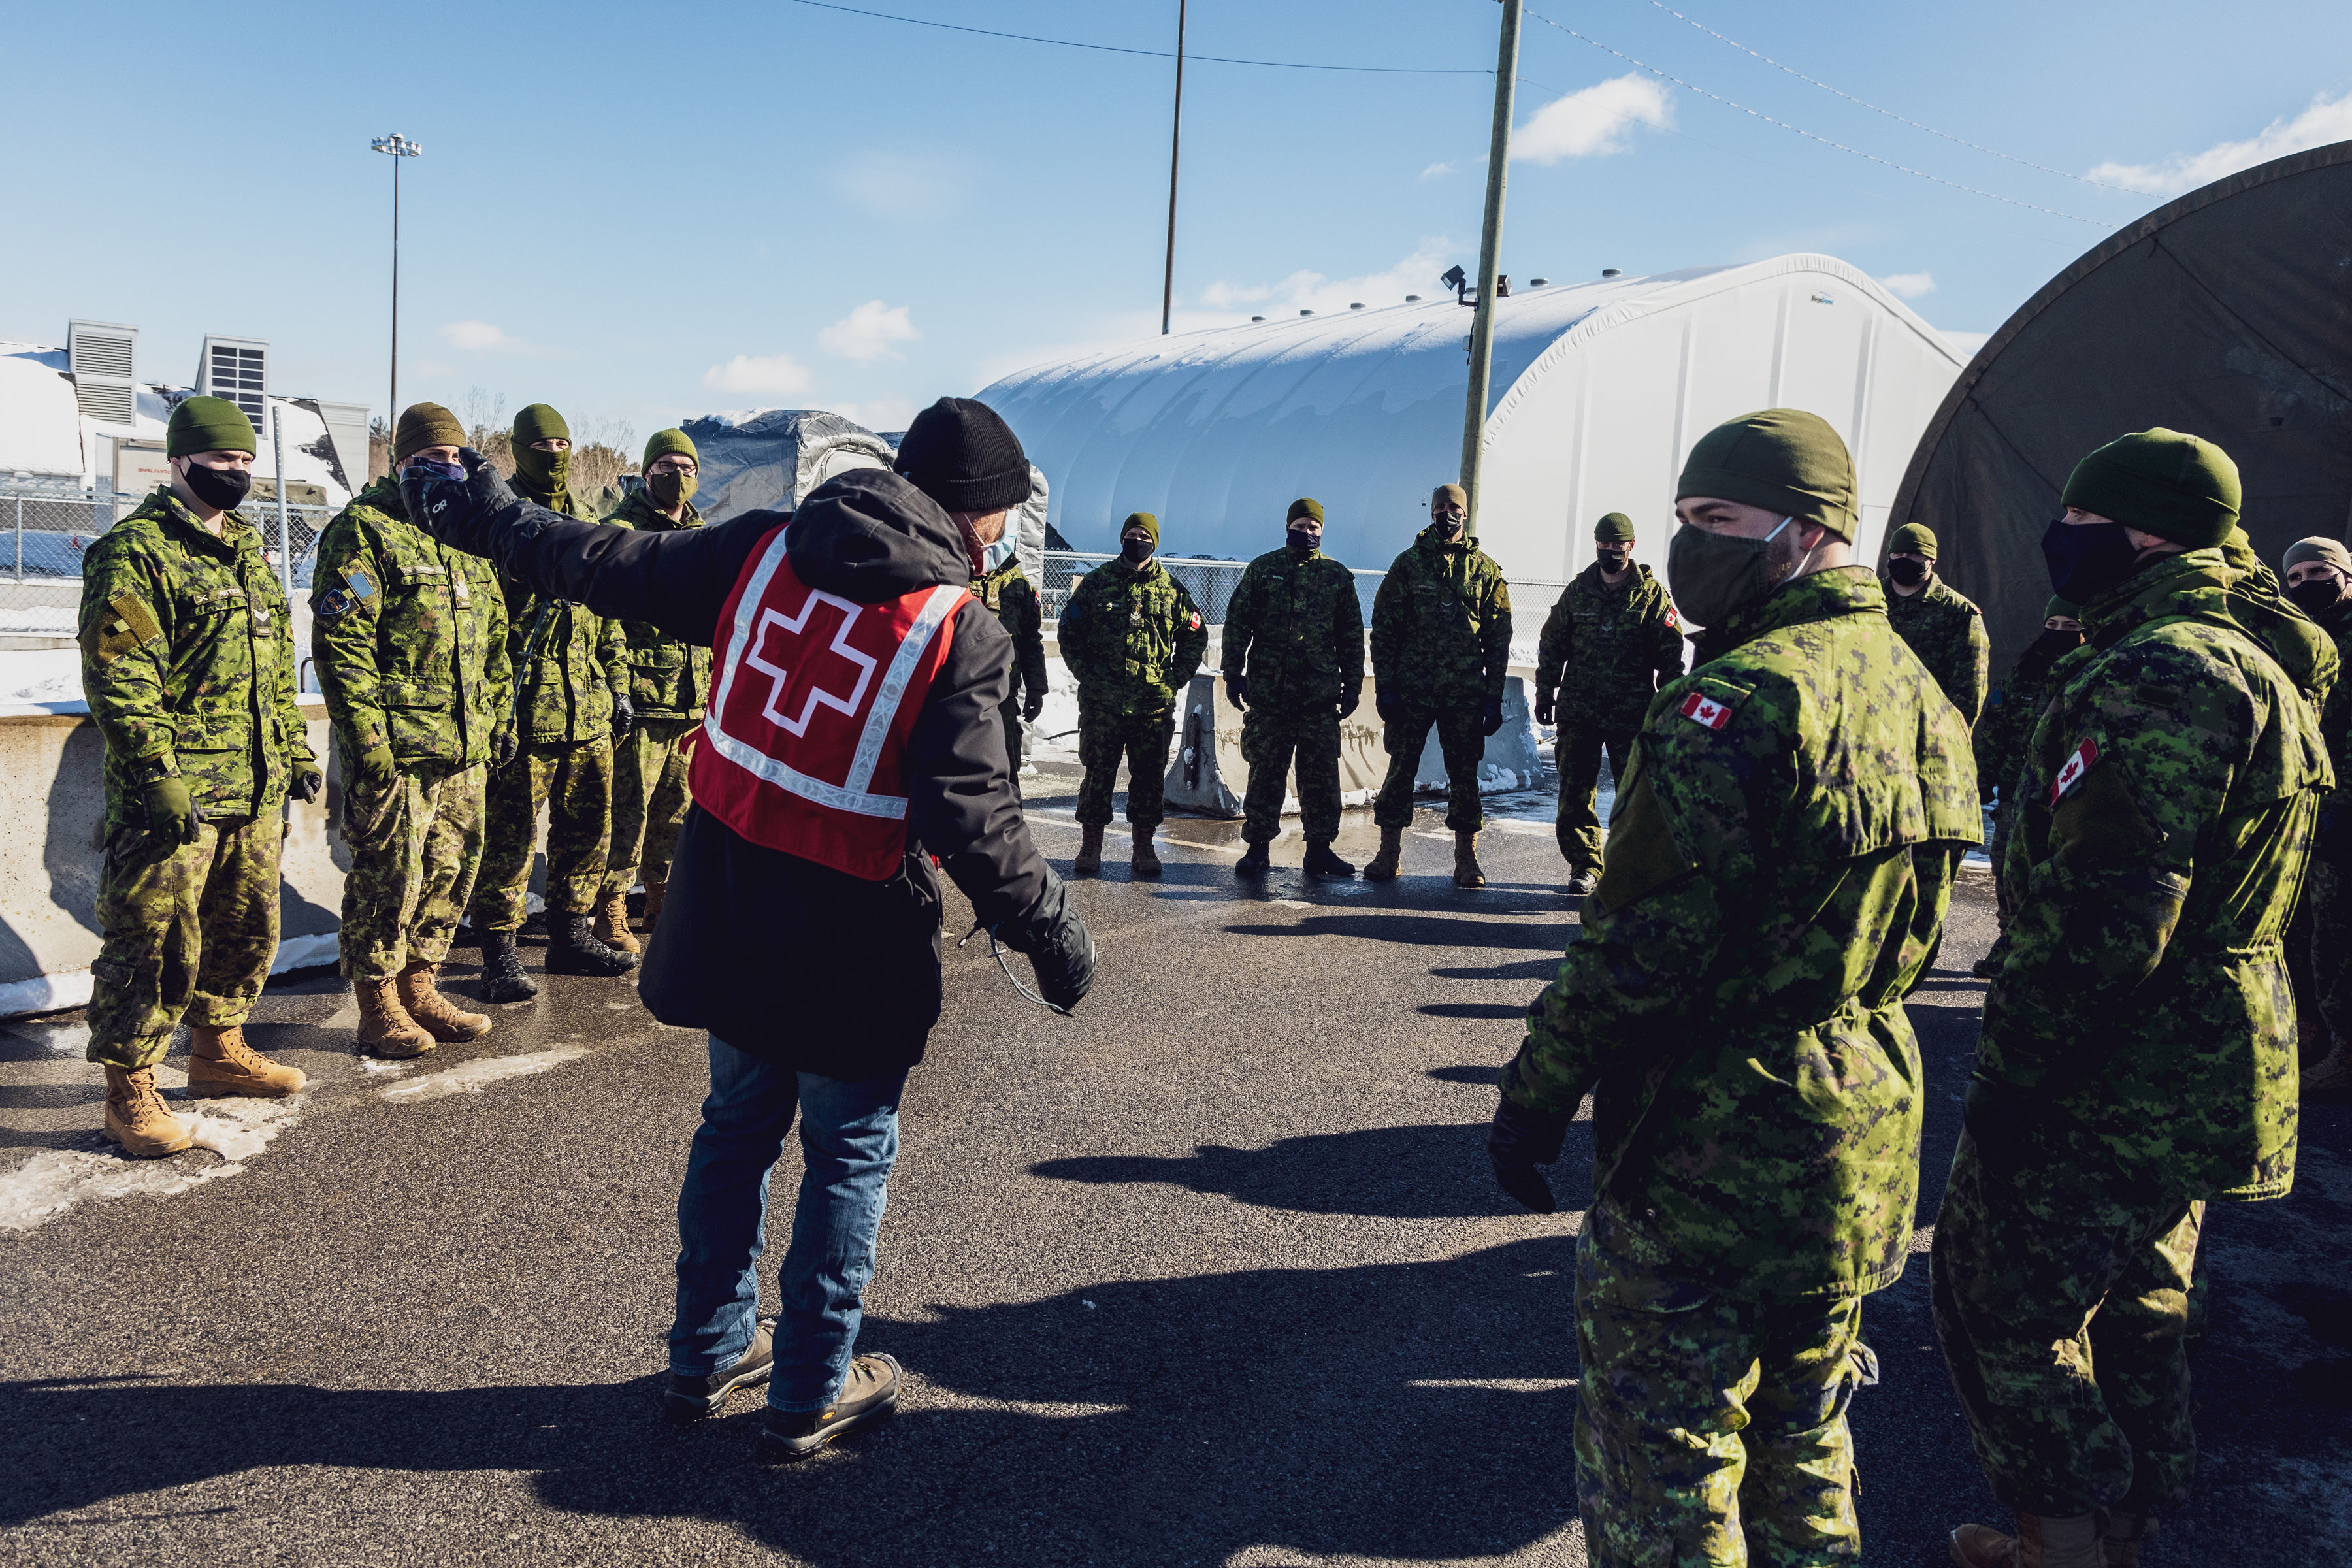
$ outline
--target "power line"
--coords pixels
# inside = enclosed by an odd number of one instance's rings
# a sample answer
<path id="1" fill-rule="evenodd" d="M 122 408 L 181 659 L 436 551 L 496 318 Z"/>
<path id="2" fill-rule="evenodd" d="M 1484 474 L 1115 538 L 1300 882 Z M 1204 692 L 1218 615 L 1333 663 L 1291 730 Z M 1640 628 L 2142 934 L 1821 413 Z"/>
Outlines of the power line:
<path id="1" fill-rule="evenodd" d="M 975 27 L 835 4 L 827 0 L 793 0 L 797 4 L 826 10 L 968 34 L 1087 50 L 1155 58 L 1175 58 L 1174 51 L 1122 47 Z M 1491 70 L 1475 68 L 1411 68 L 1328 64 L 1207 56 L 1187 51 L 1184 58 L 1189 61 L 1298 70 L 1313 70 L 1363 74 L 1408 74 L 1493 75 Z"/>
<path id="2" fill-rule="evenodd" d="M 2106 222 L 2032 204 L 1947 179 L 1831 140 L 1740 104 L 1683 79 L 1528 9 L 1525 15 L 1676 86 L 1751 117 L 1832 148 L 1916 177 L 2014 206 L 2105 228 L 2114 226 Z"/>
<path id="3" fill-rule="evenodd" d="M 1657 0 L 1646 0 L 1651 5 L 1732 47 L 1802 81 L 1892 120 L 1971 150 L 2043 173 L 2127 195 L 2140 195 L 2122 187 L 2014 156 L 1966 140 L 1869 102 L 1761 54 Z"/>

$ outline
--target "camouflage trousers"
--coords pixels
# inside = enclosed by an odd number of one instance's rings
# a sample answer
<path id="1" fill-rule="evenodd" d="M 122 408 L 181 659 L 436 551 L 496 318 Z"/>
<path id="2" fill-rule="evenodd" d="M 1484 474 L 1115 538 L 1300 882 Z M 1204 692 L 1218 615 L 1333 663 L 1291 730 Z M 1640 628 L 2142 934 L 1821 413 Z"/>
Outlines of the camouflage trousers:
<path id="1" fill-rule="evenodd" d="M 272 812 L 256 817 L 210 819 L 199 824 L 195 841 L 152 861 L 144 826 L 122 825 L 108 837 L 95 904 L 102 951 L 93 962 L 88 1060 L 126 1068 L 148 1068 L 164 1058 L 173 1031 L 182 1020 L 214 1028 L 239 1025 L 247 1018 L 266 983 L 279 942 L 280 858 L 288 825 L 281 815 Z"/>
<path id="2" fill-rule="evenodd" d="M 1574 1436 L 1578 1495 L 1589 1561 L 1597 1568 L 1737 1568 L 1750 1563 L 1797 1568 L 1860 1561 L 1859 1531 L 1853 1503 L 1854 1457 L 1845 1413 L 1855 1388 L 1876 1382 L 1875 1358 L 1860 1338 L 1861 1301 L 1855 1298 L 1776 1302 L 1744 1300 L 1674 1280 L 1604 1249 L 1589 1215 L 1577 1251 L 1577 1315 L 1581 1379 Z"/>
<path id="3" fill-rule="evenodd" d="M 2352 881 L 2343 871 L 2315 858 L 2309 862 L 2300 902 L 2286 939 L 2286 951 L 2299 1024 L 2318 1041 L 2317 1049 L 2324 1054 L 2328 1039 L 2352 1039 Z"/>
<path id="4" fill-rule="evenodd" d="M 1997 1498 L 2015 1510 L 2046 1516 L 2075 1516 L 2106 1506 L 2161 1513 L 2187 1498 L 2196 1458 L 2184 1336 L 2189 1327 L 2192 1273 L 2204 1205 L 2159 1201 L 2107 1224 L 2070 1224 L 2038 1218 L 2005 1194 L 1981 1164 L 1974 1141 L 1962 1135 L 1937 1222 L 1931 1261 L 1931 1303 L 1939 1339 L 1982 1465 Z"/>
<path id="5" fill-rule="evenodd" d="M 1078 751 L 1083 773 L 1075 815 L 1080 826 L 1105 826 L 1112 820 L 1116 773 L 1123 758 L 1129 773 L 1126 818 L 1133 827 L 1157 827 L 1164 818 L 1164 794 L 1170 746 L 1174 731 L 1174 710 L 1136 715 L 1081 711 Z"/>
<path id="6" fill-rule="evenodd" d="M 640 720 L 614 750 L 611 841 L 602 891 L 627 893 L 642 880 L 648 884 L 667 880 L 686 811 L 692 801 L 688 782 L 688 758 L 680 742 L 701 725 L 698 720 Z"/>
<path id="7" fill-rule="evenodd" d="M 341 792 L 342 832 L 354 858 L 344 885 L 340 942 L 343 973 L 357 982 L 393 979 L 410 963 L 440 963 L 445 959 L 474 889 L 484 852 L 487 766 L 478 764 L 424 777 L 402 770 L 381 795 L 356 789 L 346 780 Z"/>
<path id="8" fill-rule="evenodd" d="M 1556 826 L 1557 841 L 1571 870 L 1598 872 L 1601 865 L 1603 837 L 1596 806 L 1600 767 L 1605 752 L 1613 788 L 1622 787 L 1636 733 L 1634 730 L 1604 730 L 1562 721 L 1556 731 L 1555 757 L 1559 784 Z"/>
<path id="9" fill-rule="evenodd" d="M 551 912 L 583 913 L 593 908 L 603 879 L 610 835 L 614 747 L 609 736 L 591 741 L 525 743 L 509 766 L 493 773 L 489 785 L 488 839 L 471 921 L 477 930 L 513 931 L 524 921 L 538 812 L 543 803 L 550 809 L 545 902 Z"/>
<path id="10" fill-rule="evenodd" d="M 1282 807 L 1295 762 L 1304 836 L 1310 844 L 1328 844 L 1339 835 L 1341 809 L 1339 721 L 1336 703 L 1319 703 L 1302 708 L 1276 709 L 1259 704 L 1245 710 L 1240 746 L 1246 767 L 1244 839 L 1252 844 L 1269 843 L 1279 836 Z"/>
<path id="11" fill-rule="evenodd" d="M 1415 776 L 1433 724 L 1436 727 L 1448 777 L 1447 828 L 1457 832 L 1476 831 L 1483 826 L 1483 812 L 1477 784 L 1477 766 L 1484 755 L 1486 740 L 1477 704 L 1437 709 L 1409 709 L 1392 705 L 1393 717 L 1384 726 L 1384 747 L 1391 760 L 1383 784 L 1375 801 L 1374 821 L 1382 827 L 1409 827 L 1412 819 Z"/>

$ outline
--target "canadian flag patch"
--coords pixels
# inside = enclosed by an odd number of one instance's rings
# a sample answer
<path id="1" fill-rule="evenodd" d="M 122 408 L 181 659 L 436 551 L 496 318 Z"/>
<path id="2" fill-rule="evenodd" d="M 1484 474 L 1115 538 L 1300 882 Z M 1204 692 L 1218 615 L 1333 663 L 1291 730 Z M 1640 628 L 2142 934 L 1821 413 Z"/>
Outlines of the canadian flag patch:
<path id="1" fill-rule="evenodd" d="M 1202 616 L 1196 609 L 1190 614 L 1188 630 L 1197 630 L 1201 628 L 1202 624 Z"/>
<path id="2" fill-rule="evenodd" d="M 2088 771 L 2097 760 L 2099 754 L 2095 741 L 2085 738 L 2054 777 L 2051 790 L 2050 803 L 2053 807 L 2076 789 Z"/>
<path id="3" fill-rule="evenodd" d="M 1680 624 L 1677 612 L 1674 607 L 1669 606 L 1665 612 L 1664 624 L 1668 629 L 1677 629 Z"/>
<path id="4" fill-rule="evenodd" d="M 1720 731 L 1727 725 L 1732 716 L 1732 707 L 1695 690 L 1686 695 L 1678 709 L 1680 714 L 1712 730 Z"/>

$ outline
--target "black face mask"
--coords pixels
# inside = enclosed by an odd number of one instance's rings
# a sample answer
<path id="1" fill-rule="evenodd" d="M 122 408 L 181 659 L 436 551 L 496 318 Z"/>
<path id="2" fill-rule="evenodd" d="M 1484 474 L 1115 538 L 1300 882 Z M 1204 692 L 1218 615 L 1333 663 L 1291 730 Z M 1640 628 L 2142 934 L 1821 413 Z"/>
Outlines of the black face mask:
<path id="1" fill-rule="evenodd" d="M 1301 553 L 1311 553 L 1319 549 L 1319 534 L 1295 528 L 1286 531 L 1286 546 L 1292 550 Z"/>
<path id="2" fill-rule="evenodd" d="M 1601 573 L 1613 575 L 1622 573 L 1630 563 L 1630 553 L 1614 553 L 1598 551 L 1595 555 Z"/>
<path id="3" fill-rule="evenodd" d="M 251 478 L 247 470 L 234 468 L 212 468 L 191 461 L 184 474 L 189 489 L 207 507 L 226 510 L 236 506 L 248 493 Z"/>
<path id="4" fill-rule="evenodd" d="M 1447 518 L 1437 518 L 1433 520 L 1437 536 L 1442 541 L 1451 542 L 1461 538 L 1466 526 L 1465 521 Z"/>
<path id="5" fill-rule="evenodd" d="M 1123 557 L 1131 563 L 1139 564 L 1150 559 L 1155 552 L 1155 544 L 1150 539 L 1129 539 L 1122 538 L 1121 550 Z"/>
<path id="6" fill-rule="evenodd" d="M 1906 557 L 1891 559 L 1888 564 L 1888 574 L 1892 581 L 1903 586 L 1915 586 L 1925 582 L 1929 573 L 1929 565 L 1925 562 Z"/>
<path id="7" fill-rule="evenodd" d="M 2084 605 L 2097 600 L 2129 575 L 2137 563 L 2138 551 L 2129 539 L 2123 523 L 2073 525 L 2061 519 L 2053 521 L 2046 530 L 2042 544 L 2053 591 L 2058 597 Z"/>
<path id="8" fill-rule="evenodd" d="M 2321 578 L 2289 586 L 2285 591 L 2285 596 L 2307 616 L 2316 619 L 2337 608 L 2345 600 L 2343 584 L 2331 578 Z"/>

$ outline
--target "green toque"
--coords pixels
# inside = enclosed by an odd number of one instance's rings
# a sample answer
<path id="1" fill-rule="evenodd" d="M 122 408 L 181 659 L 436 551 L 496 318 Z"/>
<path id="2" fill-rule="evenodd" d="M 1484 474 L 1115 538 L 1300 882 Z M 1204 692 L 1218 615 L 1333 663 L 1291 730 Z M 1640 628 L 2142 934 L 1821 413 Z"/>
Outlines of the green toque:
<path id="1" fill-rule="evenodd" d="M 256 455 L 258 447 L 250 419 L 236 405 L 216 397 L 198 395 L 187 397 L 173 409 L 167 424 L 166 458 L 177 458 L 213 451 L 235 451 Z"/>
<path id="2" fill-rule="evenodd" d="M 667 455 L 683 455 L 695 461 L 698 469 L 698 453 L 692 440 L 681 429 L 670 428 L 656 432 L 648 440 L 645 447 L 640 470 L 650 470 L 654 464 Z"/>
<path id="3" fill-rule="evenodd" d="M 540 403 L 526 406 L 516 415 L 510 437 L 517 447 L 527 447 L 542 439 L 572 439 L 568 425 L 559 412 L 547 404 Z"/>
<path id="4" fill-rule="evenodd" d="M 1895 531 L 1889 541 L 1888 554 L 1917 554 L 1931 562 L 1937 558 L 1937 542 L 1933 531 L 1916 522 L 1906 524 Z"/>
<path id="5" fill-rule="evenodd" d="M 2235 463 L 2217 445 L 2194 436 L 2158 427 L 2124 436 L 2090 453 L 2074 468 L 2061 496 L 2061 505 L 2089 512 L 2192 549 L 2224 543 L 2237 524 L 2243 492 Z"/>
<path id="6" fill-rule="evenodd" d="M 1635 535 L 1634 526 L 1629 517 L 1621 512 L 1612 511 L 1602 516 L 1596 524 L 1593 536 L 1596 542 L 1633 542 Z"/>
<path id="7" fill-rule="evenodd" d="M 1319 525 L 1325 522 L 1324 507 L 1313 498 L 1302 497 L 1291 502 L 1285 522 L 1294 521 L 1303 517 L 1310 517 Z"/>
<path id="8" fill-rule="evenodd" d="M 546 404 L 532 404 L 517 414 L 510 434 L 510 454 L 525 491 L 532 499 L 546 501 L 558 495 L 568 495 L 569 451 L 558 453 L 539 451 L 534 444 L 542 439 L 571 439 L 568 425 L 558 412 Z"/>
<path id="9" fill-rule="evenodd" d="M 468 444 L 467 434 L 457 417 L 446 407 L 428 402 L 413 405 L 400 415 L 395 433 L 394 458 L 395 462 L 403 461 L 426 448 L 442 446 L 463 447 Z"/>
<path id="10" fill-rule="evenodd" d="M 2044 623 L 2053 618 L 2066 618 L 2079 621 L 2081 617 L 2081 608 L 2079 605 L 2064 598 L 2053 595 L 2045 604 Z"/>
<path id="11" fill-rule="evenodd" d="M 1160 524 L 1154 514 L 1138 511 L 1130 514 L 1121 525 L 1119 532 L 1122 537 L 1130 529 L 1139 525 L 1146 531 L 1156 552 L 1160 542 Z"/>
<path id="12" fill-rule="evenodd" d="M 2352 554 L 2342 542 L 2324 536 L 2311 536 L 2298 541 L 2289 546 L 2283 558 L 2280 570 L 2282 576 L 2296 565 L 2311 562 L 2319 562 L 2334 568 L 2352 579 Z"/>
<path id="13" fill-rule="evenodd" d="M 1781 408 L 1755 412 L 1722 424 L 1699 439 L 1685 463 L 1675 497 L 1706 496 L 1765 509 L 1801 522 L 1820 525 L 1851 543 L 1855 524 L 1855 479 L 1852 458 L 1842 438 L 1822 416 L 1800 410 Z"/>

